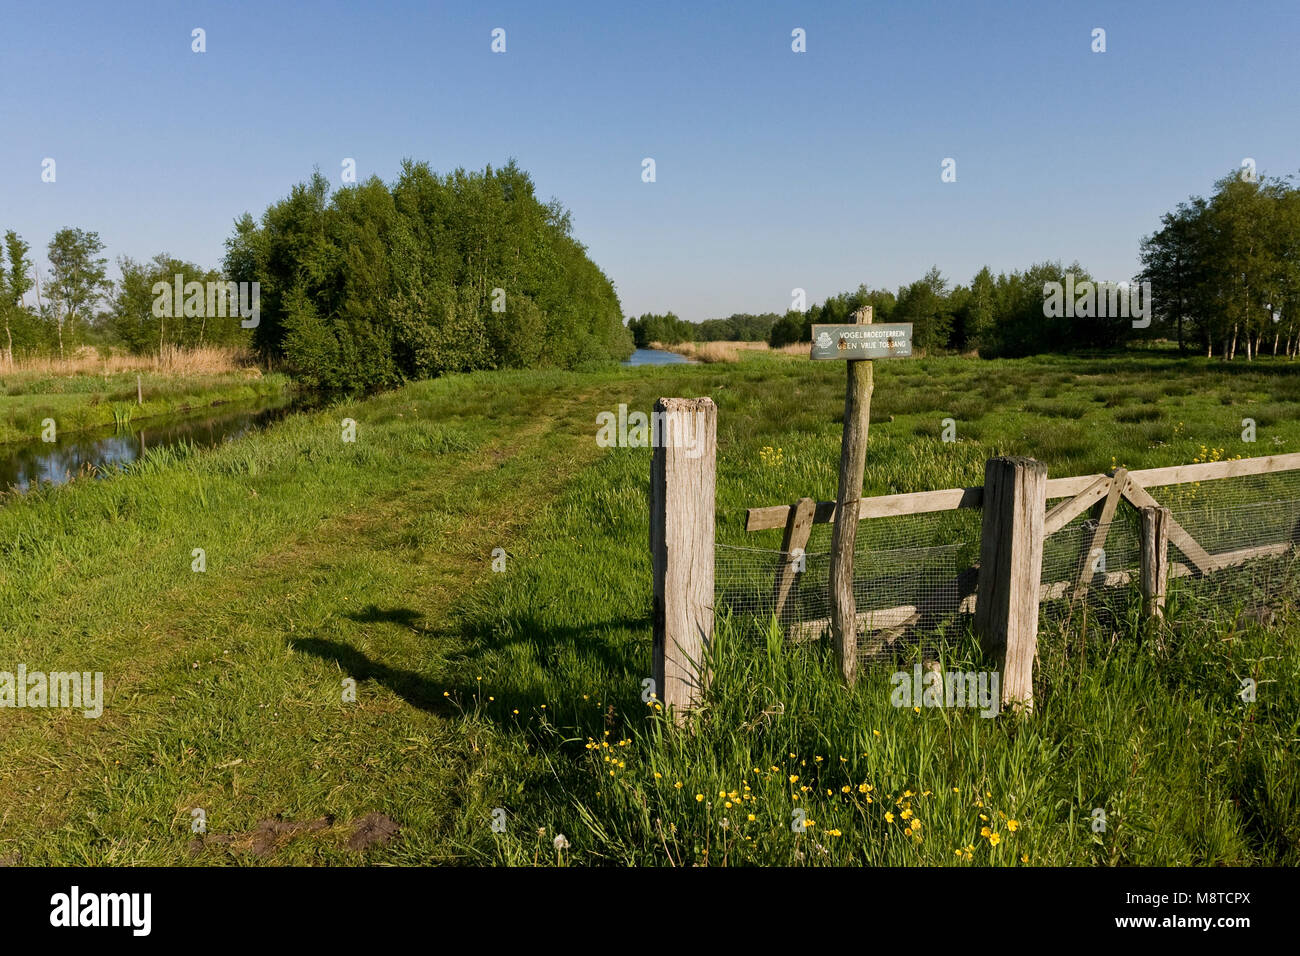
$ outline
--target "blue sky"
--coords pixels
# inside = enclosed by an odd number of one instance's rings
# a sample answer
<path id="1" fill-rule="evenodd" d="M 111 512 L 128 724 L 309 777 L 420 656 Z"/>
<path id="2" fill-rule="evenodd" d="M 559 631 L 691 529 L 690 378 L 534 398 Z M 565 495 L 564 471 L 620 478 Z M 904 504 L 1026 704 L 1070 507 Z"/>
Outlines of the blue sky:
<path id="1" fill-rule="evenodd" d="M 864 282 L 893 289 L 937 264 L 949 279 L 964 282 L 983 264 L 1007 271 L 1044 259 L 1078 260 L 1100 278 L 1127 279 L 1136 269 L 1139 243 L 1164 212 L 1253 156 L 1263 174 L 1300 171 L 1300 3 L 1030 3 L 466 3 L 22 3 L 6 0 L 0 18 L 0 229 L 16 229 L 40 251 L 60 226 L 98 230 L 111 256 L 149 257 L 161 251 L 216 266 L 236 215 L 260 212 L 318 166 L 337 183 L 343 158 L 356 158 L 359 175 L 393 179 L 404 156 L 425 159 L 438 171 L 516 160 L 532 174 L 543 199 L 556 196 L 572 211 L 576 234 L 619 289 L 625 314 L 671 310 L 693 321 L 740 311 L 785 311 L 797 286 L 814 302 Z M 491 53 L 491 30 L 506 29 L 507 53 Z M 207 53 L 190 52 L 194 27 L 206 29 Z M 57 182 L 40 182 L 44 157 L 57 160 Z M 807 53 L 791 52 L 791 30 L 806 30 Z M 656 160 L 657 182 L 641 182 L 642 158 Z M 945 157 L 956 159 L 957 182 L 939 181 Z M 1095 27 L 1106 29 L 1106 53 L 1090 50 Z"/>

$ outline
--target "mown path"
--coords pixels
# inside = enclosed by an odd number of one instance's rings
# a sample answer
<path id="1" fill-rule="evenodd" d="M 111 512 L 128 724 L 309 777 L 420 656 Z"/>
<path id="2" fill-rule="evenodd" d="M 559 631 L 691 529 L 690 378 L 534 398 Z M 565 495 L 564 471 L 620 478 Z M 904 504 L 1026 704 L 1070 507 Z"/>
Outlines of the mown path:
<path id="1" fill-rule="evenodd" d="M 453 449 L 433 455 L 399 448 L 409 435 L 422 442 L 456 393 L 444 386 L 417 386 L 346 410 L 359 422 L 357 447 L 387 441 L 396 449 L 375 467 L 362 456 L 312 465 L 322 439 L 314 435 L 262 472 L 132 476 L 102 485 L 157 481 L 188 492 L 162 501 L 158 512 L 125 517 L 135 499 L 100 487 L 71 490 L 50 503 L 15 502 L 10 524 L 22 524 L 17 508 L 54 509 L 78 501 L 93 513 L 60 528 L 83 542 L 76 557 L 58 546 L 0 577 L 8 594 L 30 592 L 27 613 L 8 607 L 6 657 L 37 667 L 103 670 L 109 686 L 103 717 L 93 721 L 69 712 L 6 710 L 0 752 L 0 856 L 28 863 L 179 863 L 192 859 L 290 862 L 361 861 L 347 843 L 367 814 L 382 813 L 400 821 L 404 838 L 370 851 L 403 863 L 463 858 L 461 804 L 472 797 L 484 758 L 481 742 L 449 696 L 467 647 L 453 620 L 456 604 L 490 568 L 493 548 L 510 549 L 518 534 L 580 470 L 597 458 L 592 411 L 617 401 L 613 389 L 552 393 L 543 416 L 535 415 L 535 397 L 523 391 L 455 424 L 435 424 L 432 439 Z M 337 416 L 326 412 L 288 430 L 254 437 L 253 443 L 299 442 L 313 428 L 337 442 Z M 201 577 L 187 567 L 191 541 L 211 542 L 220 535 Z M 204 846 L 192 842 L 193 807 L 205 813 Z M 357 702 L 342 701 L 344 677 L 357 681 Z M 31 516 L 44 532 L 55 519 L 44 513 Z"/>

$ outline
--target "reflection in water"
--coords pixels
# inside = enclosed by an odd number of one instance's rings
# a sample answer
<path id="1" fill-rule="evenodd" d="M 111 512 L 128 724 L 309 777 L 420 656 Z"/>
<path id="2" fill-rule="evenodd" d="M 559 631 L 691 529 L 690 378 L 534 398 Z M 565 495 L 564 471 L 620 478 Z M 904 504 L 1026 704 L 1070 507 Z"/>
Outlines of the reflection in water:
<path id="1" fill-rule="evenodd" d="M 694 364 L 682 355 L 664 350 L 654 349 L 635 349 L 631 357 L 621 364 L 628 366 L 678 364 Z"/>
<path id="2" fill-rule="evenodd" d="M 144 419 L 118 431 L 111 427 L 96 430 L 60 433 L 57 441 L 52 443 L 38 441 L 0 446 L 0 489 L 26 491 L 35 483 L 62 484 L 81 474 L 92 474 L 131 463 L 149 450 L 187 443 L 200 447 L 210 447 L 239 438 L 308 405 L 300 396 L 256 405 L 218 406 L 176 417 Z"/>

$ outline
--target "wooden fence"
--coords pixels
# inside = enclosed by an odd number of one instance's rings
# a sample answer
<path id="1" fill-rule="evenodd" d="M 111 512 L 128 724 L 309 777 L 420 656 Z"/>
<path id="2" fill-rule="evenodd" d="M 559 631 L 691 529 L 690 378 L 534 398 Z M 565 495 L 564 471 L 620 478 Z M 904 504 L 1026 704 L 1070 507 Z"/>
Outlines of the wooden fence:
<path id="1" fill-rule="evenodd" d="M 1029 706 L 1032 701 L 1032 675 L 1025 662 L 1032 662 L 1036 650 L 1037 614 L 1040 601 L 1067 598 L 1073 603 L 1083 601 L 1091 587 L 1129 584 L 1131 572 L 1100 570 L 1095 557 L 1103 553 L 1120 501 L 1126 501 L 1141 513 L 1141 562 L 1138 576 L 1146 612 L 1152 619 L 1161 617 L 1169 577 L 1202 576 L 1258 558 L 1283 555 L 1300 545 L 1300 521 L 1292 532 L 1291 540 L 1210 554 L 1147 489 L 1227 478 L 1300 470 L 1300 454 L 1283 455 L 1138 470 L 1117 469 L 1108 473 L 1047 480 L 1045 466 L 1031 459 L 997 458 L 988 461 L 984 486 L 864 498 L 859 502 L 859 519 L 921 514 L 968 508 L 983 509 L 979 568 L 962 573 L 927 602 L 861 612 L 858 621 L 859 634 L 883 633 L 876 645 L 886 644 L 906 630 L 950 613 L 971 613 L 987 648 L 1002 653 L 1004 702 Z M 748 509 L 746 531 L 785 528 L 782 552 L 803 551 L 814 524 L 833 520 L 835 503 L 802 499 L 794 505 Z M 1041 582 L 1043 541 L 1089 510 L 1097 522 L 1082 551 L 1078 576 L 1069 581 Z M 774 585 L 775 611 L 780 615 L 797 574 L 795 562 L 785 560 L 777 573 Z M 829 619 L 799 622 L 790 635 L 798 641 L 819 638 L 829 627 Z M 1168 547 L 1172 542 L 1187 562 L 1170 562 Z"/>
<path id="2" fill-rule="evenodd" d="M 885 647 L 904 632 L 948 613 L 972 613 L 984 647 L 1001 661 L 1003 704 L 1032 708 L 1032 668 L 1037 648 L 1038 611 L 1041 600 L 1083 601 L 1091 587 L 1128 584 L 1133 576 L 1127 571 L 1103 571 L 1092 558 L 1103 550 L 1121 500 L 1139 510 L 1141 539 L 1139 581 L 1146 613 L 1155 620 L 1161 616 L 1169 577 L 1204 576 L 1261 557 L 1280 556 L 1300 547 L 1300 520 L 1288 541 L 1216 553 L 1206 550 L 1147 490 L 1195 482 L 1300 470 L 1300 453 L 1255 458 L 1049 479 L 1045 465 L 1030 458 L 1006 457 L 988 460 L 983 486 L 861 498 L 858 520 L 966 509 L 982 509 L 980 563 L 915 604 L 858 612 L 857 631 Z M 654 448 L 651 473 L 651 546 L 655 575 L 654 608 L 655 685 L 663 702 L 679 719 L 696 706 L 708 681 L 707 662 L 713 631 L 714 484 L 716 473 L 716 408 L 710 399 L 659 399 L 655 411 L 703 412 L 707 426 L 698 456 L 670 446 Z M 748 509 L 745 531 L 783 529 L 782 560 L 772 583 L 774 610 L 779 617 L 801 572 L 797 556 L 806 548 L 813 525 L 834 521 L 836 504 L 804 498 L 791 505 Z M 1081 555 L 1081 569 L 1072 581 L 1042 582 L 1043 541 L 1089 510 L 1096 520 Z M 818 638 L 830 628 L 829 618 L 794 624 L 789 635 L 797 641 Z M 1179 549 L 1186 562 L 1169 561 L 1170 543 Z"/>

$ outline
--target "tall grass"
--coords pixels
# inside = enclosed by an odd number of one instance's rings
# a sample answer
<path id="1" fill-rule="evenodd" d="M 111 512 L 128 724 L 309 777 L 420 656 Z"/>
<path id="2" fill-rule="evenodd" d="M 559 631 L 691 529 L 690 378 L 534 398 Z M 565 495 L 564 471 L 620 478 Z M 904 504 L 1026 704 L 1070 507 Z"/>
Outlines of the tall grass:
<path id="1" fill-rule="evenodd" d="M 133 412 L 133 408 L 130 404 L 116 403 L 112 407 L 112 411 L 115 428 L 119 430 L 125 429 L 131 422 Z"/>
<path id="2" fill-rule="evenodd" d="M 553 806 L 536 818 L 559 818 L 585 857 L 624 864 L 907 865 L 1282 864 L 1300 862 L 1300 773 L 1293 758 L 1297 699 L 1293 687 L 1281 687 L 1265 706 L 1250 707 L 1235 697 L 1237 670 L 1277 649 L 1277 632 L 1241 633 L 1229 662 L 1212 645 L 1221 638 L 1189 622 L 1175 622 L 1176 655 L 1165 659 L 1135 641 L 1091 653 L 1082 674 L 1073 667 L 1038 674 L 1041 691 L 1034 716 L 985 718 L 976 712 L 893 707 L 890 666 L 870 668 L 852 693 L 839 684 L 831 656 L 818 649 L 791 648 L 774 628 L 757 647 L 734 625 L 723 621 L 714 655 L 715 681 L 689 731 L 668 730 L 661 714 L 623 716 L 610 733 L 589 720 L 581 754 L 563 726 L 541 747 L 570 754 L 586 777 L 567 773 L 564 789 L 572 807 Z M 995 667 L 969 642 L 952 649 L 943 669 L 987 671 Z M 1293 676 L 1297 656 L 1292 645 L 1282 667 L 1266 669 L 1272 678 Z M 915 661 L 903 656 L 894 666 L 909 676 Z M 531 850 L 531 828 L 522 824 L 520 846 Z M 502 840 L 503 860 L 518 859 L 513 844 Z M 1206 748 L 1212 738 L 1232 741 L 1231 746 Z"/>
<path id="3" fill-rule="evenodd" d="M 698 362 L 707 364 L 718 363 L 734 363 L 739 361 L 743 352 L 766 352 L 771 351 L 766 342 L 744 341 L 714 341 L 699 343 L 689 342 L 667 345 L 657 342 L 651 343 L 651 347 L 677 353 Z"/>
<path id="4" fill-rule="evenodd" d="M 6 378 L 13 376 L 20 380 L 25 377 L 98 375 L 107 376 L 129 372 L 157 371 L 173 375 L 214 375 L 258 368 L 256 359 L 247 348 L 232 346 L 208 346 L 187 348 L 165 345 L 160 354 L 138 355 L 115 349 L 103 350 L 88 346 L 81 347 L 73 354 L 62 358 L 52 355 L 30 355 L 16 357 L 12 362 L 6 361 L 2 371 Z"/>

